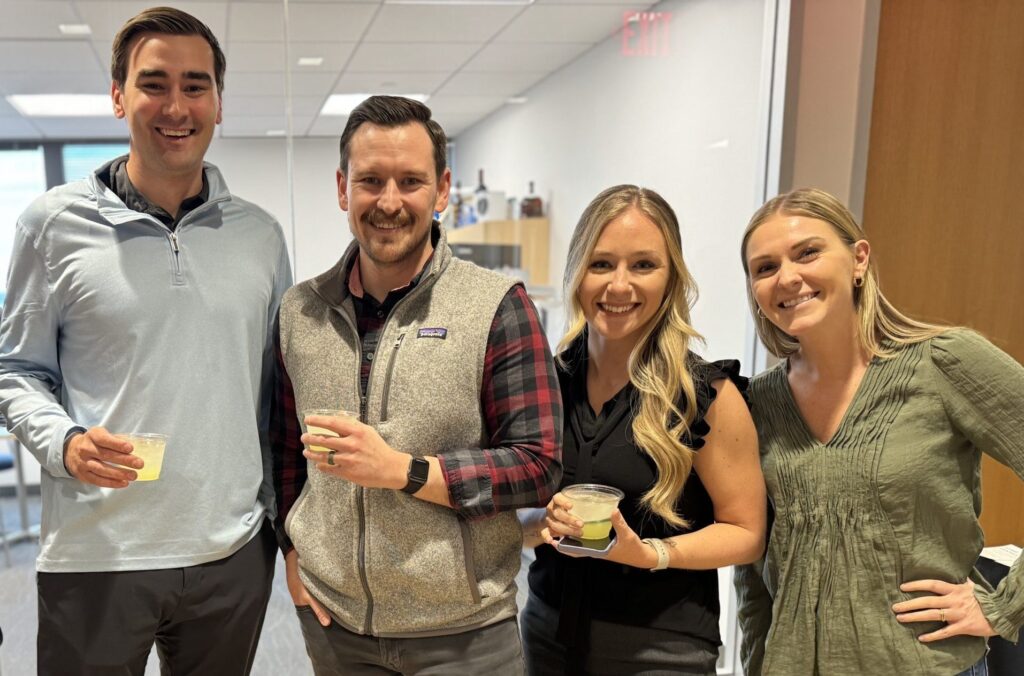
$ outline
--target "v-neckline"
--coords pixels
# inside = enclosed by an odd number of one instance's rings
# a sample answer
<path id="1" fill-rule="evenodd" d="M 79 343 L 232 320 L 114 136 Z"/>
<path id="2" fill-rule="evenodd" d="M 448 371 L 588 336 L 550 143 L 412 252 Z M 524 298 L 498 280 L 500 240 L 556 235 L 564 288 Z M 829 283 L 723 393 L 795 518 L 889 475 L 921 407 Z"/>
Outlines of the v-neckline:
<path id="1" fill-rule="evenodd" d="M 828 440 L 823 441 L 817 437 L 811 429 L 799 407 L 788 378 L 789 363 L 788 359 L 780 364 L 780 376 L 783 382 L 785 396 L 792 413 L 796 418 L 804 435 L 817 447 L 829 447 L 837 439 L 847 426 L 851 416 L 857 408 L 866 386 L 875 369 L 878 358 L 876 357 L 870 360 L 867 365 L 853 396 L 847 405 L 838 425 Z"/>

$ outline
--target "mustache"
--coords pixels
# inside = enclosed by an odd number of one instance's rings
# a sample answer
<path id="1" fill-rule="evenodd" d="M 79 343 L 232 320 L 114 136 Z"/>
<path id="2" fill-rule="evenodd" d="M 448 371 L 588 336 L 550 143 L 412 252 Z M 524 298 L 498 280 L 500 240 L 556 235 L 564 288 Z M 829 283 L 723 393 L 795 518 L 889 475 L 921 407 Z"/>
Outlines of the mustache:
<path id="1" fill-rule="evenodd" d="M 375 227 L 380 227 L 384 226 L 393 227 L 403 227 L 409 225 L 413 222 L 413 217 L 407 210 L 403 208 L 396 214 L 389 214 L 378 208 L 375 208 L 364 215 L 364 220 L 371 225 Z"/>

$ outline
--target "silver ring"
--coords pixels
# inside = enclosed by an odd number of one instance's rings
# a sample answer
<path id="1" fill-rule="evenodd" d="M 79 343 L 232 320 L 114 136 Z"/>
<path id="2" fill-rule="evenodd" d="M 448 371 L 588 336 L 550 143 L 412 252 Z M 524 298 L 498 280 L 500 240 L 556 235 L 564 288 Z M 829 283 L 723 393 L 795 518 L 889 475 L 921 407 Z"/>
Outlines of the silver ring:
<path id="1" fill-rule="evenodd" d="M 327 464 L 333 466 L 335 465 L 334 459 L 336 451 L 334 450 L 330 450 L 327 455 Z"/>

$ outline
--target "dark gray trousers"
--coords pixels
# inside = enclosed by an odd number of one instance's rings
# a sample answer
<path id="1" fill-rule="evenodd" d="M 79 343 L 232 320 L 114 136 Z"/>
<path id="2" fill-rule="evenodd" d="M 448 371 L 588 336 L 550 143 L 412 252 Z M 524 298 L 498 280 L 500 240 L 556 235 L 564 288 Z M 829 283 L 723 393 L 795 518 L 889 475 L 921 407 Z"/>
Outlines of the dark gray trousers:
<path id="1" fill-rule="evenodd" d="M 333 622 L 327 627 L 320 625 L 312 610 L 306 606 L 296 608 L 309 656 L 316 676 L 450 676 L 455 675 L 524 676 L 524 664 L 518 627 L 514 617 L 482 628 L 451 635 L 417 638 L 381 638 L 353 633 Z"/>
<path id="2" fill-rule="evenodd" d="M 141 571 L 37 574 L 39 627 L 37 639 L 38 674 L 42 676 L 142 676 L 151 647 L 156 643 L 163 676 L 248 675 L 252 666 L 269 597 L 277 548 L 272 528 L 265 522 L 259 534 L 229 558 L 190 567 Z"/>

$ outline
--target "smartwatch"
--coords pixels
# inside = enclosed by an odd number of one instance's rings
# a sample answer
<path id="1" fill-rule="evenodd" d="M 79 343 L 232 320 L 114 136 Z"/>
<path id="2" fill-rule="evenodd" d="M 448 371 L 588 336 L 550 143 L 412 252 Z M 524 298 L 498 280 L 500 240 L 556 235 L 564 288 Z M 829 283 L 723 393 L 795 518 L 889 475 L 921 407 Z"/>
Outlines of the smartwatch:
<path id="1" fill-rule="evenodd" d="M 419 491 L 427 481 L 430 465 L 426 459 L 418 457 L 412 457 L 407 474 L 407 484 L 400 490 L 411 495 Z"/>

